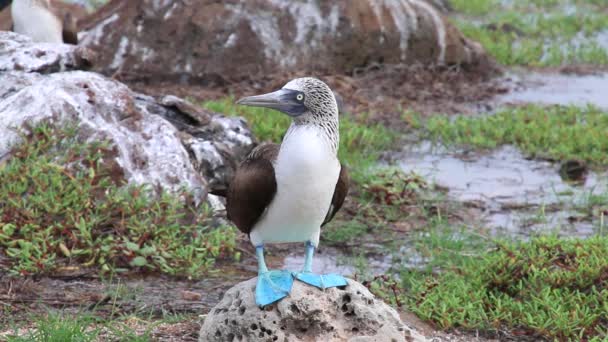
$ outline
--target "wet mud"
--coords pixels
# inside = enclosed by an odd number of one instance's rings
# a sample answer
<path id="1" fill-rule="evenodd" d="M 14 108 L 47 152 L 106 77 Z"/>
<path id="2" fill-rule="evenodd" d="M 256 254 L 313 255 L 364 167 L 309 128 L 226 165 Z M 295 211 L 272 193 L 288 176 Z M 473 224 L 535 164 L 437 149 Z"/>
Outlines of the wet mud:
<path id="1" fill-rule="evenodd" d="M 509 93 L 495 97 L 495 106 L 516 105 L 533 103 L 547 105 L 568 105 L 585 106 L 590 104 L 603 109 L 608 109 L 608 96 L 605 95 L 608 88 L 608 74 L 601 73 L 597 74 L 555 73 L 541 73 L 537 72 L 530 73 L 522 70 L 509 74 L 507 83 L 510 88 Z"/>
<path id="2" fill-rule="evenodd" d="M 601 227 L 595 219 L 577 209 L 587 197 L 593 194 L 601 194 L 607 190 L 606 174 L 588 173 L 585 178 L 577 182 L 571 182 L 562 178 L 559 165 L 548 161 L 527 159 L 520 151 L 511 146 L 505 146 L 489 152 L 482 153 L 474 151 L 448 151 L 427 141 L 415 146 L 409 146 L 392 156 L 396 163 L 406 172 L 415 172 L 449 190 L 450 197 L 478 211 L 480 220 L 472 224 L 494 236 L 525 238 L 535 234 L 554 233 L 564 236 L 587 237 L 596 234 Z"/>

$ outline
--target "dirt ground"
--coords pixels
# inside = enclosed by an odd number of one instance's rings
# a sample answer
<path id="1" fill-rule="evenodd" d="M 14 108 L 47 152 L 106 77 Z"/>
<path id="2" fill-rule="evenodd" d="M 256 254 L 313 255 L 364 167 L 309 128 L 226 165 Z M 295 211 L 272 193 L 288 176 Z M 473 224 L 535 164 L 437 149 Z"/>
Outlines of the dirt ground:
<path id="1" fill-rule="evenodd" d="M 312 75 L 325 81 L 341 98 L 343 111 L 355 114 L 368 113 L 367 118 L 374 122 L 384 123 L 393 127 L 400 127 L 404 125 L 401 115 L 406 109 L 424 114 L 443 113 L 449 114 L 478 112 L 485 109 L 489 100 L 496 95 L 506 93 L 509 89 L 501 78 L 488 76 L 488 71 L 466 70 L 454 67 L 425 66 L 421 65 L 372 65 L 351 75 Z M 222 98 L 228 95 L 238 97 L 271 91 L 280 88 L 291 79 L 310 75 L 293 73 L 271 75 L 264 77 L 244 80 L 237 83 L 225 83 L 219 80 L 217 84 L 205 85 L 165 83 L 149 83 L 141 81 L 129 84 L 136 90 L 155 96 L 171 94 L 200 101 Z M 501 72 L 497 69 L 493 76 L 499 76 Z M 121 80 L 121 74 L 113 75 Z"/>

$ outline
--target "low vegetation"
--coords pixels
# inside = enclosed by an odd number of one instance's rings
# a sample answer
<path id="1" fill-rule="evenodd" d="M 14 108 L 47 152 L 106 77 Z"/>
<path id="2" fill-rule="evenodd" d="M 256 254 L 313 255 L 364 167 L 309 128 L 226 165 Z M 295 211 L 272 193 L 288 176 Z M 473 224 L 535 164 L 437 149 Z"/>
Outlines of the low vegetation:
<path id="1" fill-rule="evenodd" d="M 608 253 L 608 236 L 599 236 L 585 240 L 548 237 L 539 237 L 527 242 L 495 242 L 468 233 L 464 230 L 457 233 L 435 227 L 417 239 L 415 251 L 418 258 L 429 258 L 429 262 L 421 269 L 411 268 L 403 269 L 398 279 L 386 277 L 377 278 L 371 285 L 374 291 L 396 304 L 404 306 L 422 318 L 444 329 L 455 328 L 480 332 L 492 336 L 506 335 L 513 337 L 525 335 L 558 340 L 577 340 L 600 341 L 608 334 Z"/>
<path id="2" fill-rule="evenodd" d="M 599 0 L 540 0 L 518 1 L 482 0 L 453 0 L 452 5 L 461 15 L 454 18 L 456 24 L 466 36 L 481 43 L 489 53 L 504 65 L 543 66 L 556 66 L 568 64 L 583 64 L 608 65 L 608 46 L 601 43 L 601 38 L 607 34 L 606 28 L 608 25 L 607 2 Z"/>
<path id="3" fill-rule="evenodd" d="M 192 329 L 191 324 L 179 322 L 195 322 L 198 318 L 194 316 L 167 315 L 161 319 L 149 319 L 132 315 L 122 316 L 106 320 L 101 319 L 85 311 L 77 314 L 57 313 L 52 312 L 41 316 L 34 316 L 30 317 L 31 324 L 26 328 L 14 325 L 4 332 L 6 336 L 0 336 L 0 340 L 8 342 L 64 342 L 68 341 L 81 342 L 108 341 L 135 342 L 145 342 L 155 340 L 170 340 L 176 336 L 172 329 Z M 177 335 L 184 337 L 189 335 L 188 331 L 182 331 Z"/>
<path id="4" fill-rule="evenodd" d="M 419 222 L 422 216 L 426 215 L 425 210 L 438 204 L 440 200 L 435 189 L 416 173 L 406 174 L 397 168 L 380 168 L 369 172 L 359 186 L 352 188 L 350 198 L 347 203 L 347 215 L 338 215 L 331 224 L 325 226 L 321 237 L 324 243 L 337 246 L 354 245 L 354 252 L 359 252 L 356 247 L 366 234 L 377 236 L 381 232 L 388 240 L 390 236 L 404 232 L 391 231 L 391 227 L 407 221 L 413 226 L 415 222 Z M 362 248 L 362 251 L 370 252 L 369 248 Z M 391 248 L 390 243 L 386 243 L 384 247 Z"/>
<path id="5" fill-rule="evenodd" d="M 49 316 L 35 319 L 35 329 L 31 330 L 22 336 L 8 336 L 7 341 L 12 342 L 38 341 L 51 342 L 74 341 L 88 342 L 96 340 L 99 334 L 99 330 L 90 327 L 95 321 L 90 317 L 85 315 L 77 317 L 65 317 L 51 313 Z"/>
<path id="6" fill-rule="evenodd" d="M 153 271 L 182 276 L 197 276 L 206 271 L 219 256 L 230 254 L 234 244 L 235 232 L 230 228 L 212 229 L 209 225 L 209 209 L 195 208 L 184 203 L 189 195 L 185 190 L 181 198 L 164 193 L 158 194 L 143 186 L 125 185 L 109 163 L 113 151 L 104 143 L 78 141 L 75 128 L 55 129 L 45 124 L 32 129 L 32 134 L 24 137 L 25 142 L 14 148 L 11 158 L 0 166 L 0 250 L 8 259 L 10 271 L 15 274 L 30 275 L 73 269 L 95 267 L 103 271 L 122 272 L 130 269 L 147 272 Z"/>
<path id="7" fill-rule="evenodd" d="M 594 107 L 581 108 L 572 106 L 568 107 L 559 106 L 547 107 L 535 105 L 531 105 L 523 107 L 503 109 L 492 115 L 471 117 L 467 116 L 462 116 L 452 119 L 442 116 L 435 116 L 429 119 L 426 124 L 426 129 L 431 138 L 448 146 L 456 145 L 490 149 L 505 144 L 512 144 L 533 157 L 557 160 L 580 160 L 596 166 L 608 165 L 608 116 L 606 112 Z"/>

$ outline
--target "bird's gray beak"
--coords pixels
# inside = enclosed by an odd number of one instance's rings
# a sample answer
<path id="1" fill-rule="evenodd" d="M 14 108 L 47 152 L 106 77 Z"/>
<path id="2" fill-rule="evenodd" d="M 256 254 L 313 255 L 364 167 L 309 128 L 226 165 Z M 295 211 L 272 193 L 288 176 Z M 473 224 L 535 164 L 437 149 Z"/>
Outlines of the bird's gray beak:
<path id="1" fill-rule="evenodd" d="M 295 117 L 300 115 L 306 111 L 306 109 L 304 105 L 296 100 L 297 91 L 286 89 L 280 89 L 280 90 L 266 94 L 246 97 L 240 99 L 235 103 L 242 105 L 274 109 L 282 112 L 290 116 Z"/>

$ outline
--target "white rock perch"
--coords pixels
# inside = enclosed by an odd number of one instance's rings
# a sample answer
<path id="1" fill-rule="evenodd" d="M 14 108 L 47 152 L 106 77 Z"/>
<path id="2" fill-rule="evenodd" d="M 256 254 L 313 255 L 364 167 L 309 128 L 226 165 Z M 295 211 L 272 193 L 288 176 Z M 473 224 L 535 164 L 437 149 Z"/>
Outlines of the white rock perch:
<path id="1" fill-rule="evenodd" d="M 125 181 L 140 184 L 149 184 L 156 188 L 178 193 L 182 189 L 193 191 L 197 204 L 204 200 L 210 186 L 222 188 L 233 172 L 237 162 L 253 147 L 253 138 L 245 123 L 239 118 L 228 118 L 202 110 L 178 98 L 169 96 L 159 100 L 132 91 L 124 84 L 96 73 L 78 70 L 89 66 L 89 60 L 83 56 L 93 56 L 89 50 L 61 44 L 35 44 L 29 38 L 8 32 L 0 32 L 0 160 L 10 156 L 11 147 L 21 142 L 20 132 L 43 121 L 59 126 L 72 125 L 78 127 L 78 137 L 84 141 L 108 141 L 114 153 L 115 160 Z"/>
<path id="2" fill-rule="evenodd" d="M 427 341 L 424 337 L 404 324 L 395 310 L 374 296 L 362 284 L 349 279 L 349 285 L 343 289 L 335 288 L 321 290 L 299 282 L 295 282 L 290 296 L 262 310 L 255 305 L 255 288 L 257 277 L 236 285 L 226 292 L 220 303 L 213 308 L 206 318 L 200 332 L 199 342 L 260 341 L 300 342 L 309 341 L 390 342 L 417 341 Z"/>

